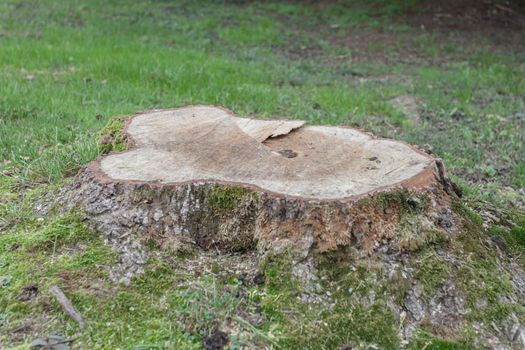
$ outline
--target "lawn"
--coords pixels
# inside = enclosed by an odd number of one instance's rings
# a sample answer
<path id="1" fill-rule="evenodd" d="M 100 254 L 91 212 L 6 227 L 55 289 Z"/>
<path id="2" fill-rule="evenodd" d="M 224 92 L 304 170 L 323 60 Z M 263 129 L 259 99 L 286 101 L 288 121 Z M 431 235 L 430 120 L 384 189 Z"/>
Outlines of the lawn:
<path id="1" fill-rule="evenodd" d="M 350 343 L 359 348 L 399 349 L 398 321 L 385 306 L 364 307 L 341 290 L 373 288 L 360 269 L 345 272 L 343 281 L 325 267 L 329 287 L 344 286 L 333 293 L 339 302 L 333 310 L 297 301 L 298 287 L 289 283 L 285 261 L 267 261 L 263 285 L 245 277 L 258 269 L 240 256 L 218 257 L 211 254 L 180 256 L 161 251 L 151 257 L 144 275 L 136 277 L 129 287 L 109 280 L 108 267 L 116 262 L 116 254 L 85 226 L 81 213 L 41 217 L 34 213 L 35 202 L 63 185 L 81 167 L 102 153 L 100 131 L 115 117 L 144 110 L 198 104 L 223 106 L 238 114 L 266 118 L 288 117 L 314 124 L 347 125 L 414 144 L 443 159 L 454 182 L 462 189 L 464 208 L 478 225 L 453 248 L 460 252 L 470 249 L 490 256 L 485 265 L 475 260 L 458 273 L 468 286 L 472 281 L 485 281 L 492 293 L 487 298 L 494 307 L 469 316 L 489 324 L 515 313 L 522 319 L 525 313 L 523 304 L 497 307 L 499 295 L 510 292 L 509 278 L 497 274 L 495 258 L 475 236 L 500 237 L 517 257 L 525 248 L 525 32 L 506 28 L 486 35 L 479 28 L 450 30 L 421 26 L 407 20 L 406 13 L 417 19 L 418 1 L 329 1 L 325 3 L 217 1 L 116 1 L 0 0 L 0 348 L 25 349 L 34 339 L 57 332 L 72 339 L 72 349 L 201 349 L 205 337 L 220 328 L 230 335 L 230 348 L 331 349 Z M 461 336 L 444 334 L 420 327 L 406 348 L 463 349 L 473 345 L 472 329 L 465 329 Z M 430 290 L 450 267 L 429 247 L 418 253 L 419 277 Z M 82 331 L 62 311 L 46 290 L 54 283 L 60 286 L 90 323 Z"/>

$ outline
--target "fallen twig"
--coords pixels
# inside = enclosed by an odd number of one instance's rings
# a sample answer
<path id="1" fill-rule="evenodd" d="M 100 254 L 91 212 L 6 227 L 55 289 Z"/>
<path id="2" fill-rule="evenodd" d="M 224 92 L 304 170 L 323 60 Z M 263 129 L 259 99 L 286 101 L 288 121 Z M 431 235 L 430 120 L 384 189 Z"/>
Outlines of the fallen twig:
<path id="1" fill-rule="evenodd" d="M 85 328 L 85 323 L 82 316 L 75 308 L 59 287 L 54 285 L 49 288 L 49 292 L 55 296 L 58 302 L 65 312 L 76 322 L 77 322 L 80 328 Z"/>
<path id="2" fill-rule="evenodd" d="M 511 8 L 508 7 L 501 4 L 495 4 L 494 6 L 499 9 L 505 12 L 511 13 L 512 14 L 516 14 L 517 12 Z"/>

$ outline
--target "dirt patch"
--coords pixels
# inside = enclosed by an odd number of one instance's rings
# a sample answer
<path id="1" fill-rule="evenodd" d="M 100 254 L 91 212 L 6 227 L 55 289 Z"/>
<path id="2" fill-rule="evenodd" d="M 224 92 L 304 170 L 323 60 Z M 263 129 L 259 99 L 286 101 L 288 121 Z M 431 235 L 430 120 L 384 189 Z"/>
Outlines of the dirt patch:
<path id="1" fill-rule="evenodd" d="M 292 36 L 291 43 L 288 47 L 280 49 L 285 55 L 293 58 L 312 59 L 325 64 L 338 64 L 349 61 L 373 62 L 386 64 L 397 63 L 413 64 L 422 63 L 444 64 L 453 59 L 465 59 L 469 54 L 481 49 L 503 52 L 522 52 L 525 48 L 525 1 L 521 0 L 514 1 L 496 0 L 479 1 L 471 0 L 446 0 L 441 2 L 422 1 L 409 11 L 397 15 L 382 25 L 373 27 L 366 25 L 342 27 L 329 23 L 310 25 L 287 23 L 288 28 L 294 28 L 302 33 L 306 32 L 314 38 L 331 43 L 333 47 L 347 49 L 349 53 L 339 55 L 328 52 L 314 40 L 307 44 L 295 45 L 298 41 Z M 310 5 L 321 11 L 326 7 L 335 3 L 347 7 L 349 12 L 354 10 L 353 5 L 330 1 L 314 2 Z M 394 29 L 406 26 L 408 30 Z M 290 22 L 285 18 L 279 18 L 285 22 Z"/>
<path id="2" fill-rule="evenodd" d="M 504 0 L 485 1 L 467 0 L 445 0 L 440 2 L 430 1 L 425 1 L 416 10 L 400 18 L 411 25 L 430 31 L 436 31 L 442 34 L 449 35 L 453 41 L 467 48 L 475 48 L 476 44 L 485 41 L 489 48 L 504 52 L 521 52 L 525 47 L 525 1 L 521 0 L 510 1 Z"/>
<path id="3" fill-rule="evenodd" d="M 436 29 L 448 31 L 453 30 L 470 31 L 488 33 L 506 33 L 523 30 L 525 27 L 525 1 L 521 0 L 487 0 L 483 1 L 475 0 L 443 0 L 438 2 L 434 1 L 424 1 L 413 11 L 403 17 L 412 25 L 424 26 L 430 29 Z"/>
<path id="4" fill-rule="evenodd" d="M 357 62 L 395 63 L 417 63 L 423 61 L 444 61 L 443 57 L 434 57 L 422 51 L 420 47 L 413 41 L 418 32 L 402 33 L 392 32 L 379 28 L 373 28 L 364 26 L 344 28 L 333 28 L 328 24 L 322 24 L 315 28 L 305 29 L 313 38 L 329 42 L 333 47 L 346 49 L 349 53 L 339 55 L 327 52 L 325 48 L 316 44 L 314 40 L 311 44 L 298 46 L 292 44 L 280 50 L 285 56 L 295 59 L 311 59 L 327 65 L 337 65 L 348 61 Z M 349 71 L 345 75 L 359 77 L 365 75 L 356 71 Z"/>
<path id="5" fill-rule="evenodd" d="M 219 331 L 215 331 L 215 332 L 208 336 L 204 339 L 204 349 L 209 350 L 221 350 L 227 345 L 229 341 L 229 337 L 228 336 L 225 332 Z"/>
<path id="6" fill-rule="evenodd" d="M 31 300 L 37 296 L 39 292 L 38 286 L 34 283 L 31 283 L 26 285 L 22 288 L 20 293 L 17 298 L 18 298 L 18 300 L 26 302 Z"/>

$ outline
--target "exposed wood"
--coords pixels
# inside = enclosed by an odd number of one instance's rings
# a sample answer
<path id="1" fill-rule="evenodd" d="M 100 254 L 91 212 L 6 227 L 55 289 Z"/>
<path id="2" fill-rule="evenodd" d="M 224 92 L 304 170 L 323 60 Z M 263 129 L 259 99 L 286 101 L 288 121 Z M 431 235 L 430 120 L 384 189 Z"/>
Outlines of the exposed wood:
<path id="1" fill-rule="evenodd" d="M 117 181 L 138 181 L 146 183 L 174 184 L 200 180 L 218 181 L 247 186 L 279 194 L 316 199 L 340 199 L 359 195 L 414 178 L 432 164 L 433 158 L 405 144 L 391 140 L 375 138 L 356 129 L 319 126 L 303 126 L 303 121 L 272 121 L 237 118 L 227 111 L 219 108 L 198 106 L 138 115 L 131 120 L 126 130 L 127 136 L 134 141 L 134 148 L 126 152 L 108 156 L 100 161 L 100 171 L 108 177 Z M 292 158 L 287 154 L 296 154 Z"/>
<path id="2" fill-rule="evenodd" d="M 53 285 L 49 288 L 49 292 L 55 297 L 59 304 L 66 313 L 78 324 L 80 328 L 84 328 L 85 324 L 84 320 L 81 314 L 76 309 L 58 286 Z"/>

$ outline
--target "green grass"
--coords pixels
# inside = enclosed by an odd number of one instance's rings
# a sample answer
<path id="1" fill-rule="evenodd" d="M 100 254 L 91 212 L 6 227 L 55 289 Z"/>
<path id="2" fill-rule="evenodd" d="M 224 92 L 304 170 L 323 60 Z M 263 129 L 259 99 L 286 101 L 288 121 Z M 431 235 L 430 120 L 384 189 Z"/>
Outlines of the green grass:
<path id="1" fill-rule="evenodd" d="M 421 31 L 395 19 L 401 13 L 418 10 L 416 1 L 338 1 L 319 4 L 276 2 L 253 3 L 172 1 L 37 1 L 5 0 L 0 5 L 0 347 L 24 347 L 35 337 L 57 330 L 71 337 L 79 329 L 58 307 L 45 290 L 52 284 L 60 285 L 90 322 L 74 344 L 81 348 L 200 348 L 204 336 L 228 323 L 232 330 L 231 348 L 236 349 L 247 343 L 281 348 L 332 349 L 348 342 L 363 347 L 373 343 L 385 349 L 398 349 L 397 321 L 386 306 L 385 294 L 403 298 L 406 288 L 401 281 L 390 289 L 375 290 L 379 300 L 367 309 L 347 294 L 350 287 L 360 299 L 377 286 L 363 270 L 326 270 L 328 287 L 345 286 L 333 295 L 335 306 L 317 305 L 308 308 L 296 298 L 303 291 L 292 283 L 286 259 L 266 265 L 266 286 L 244 285 L 237 276 L 221 276 L 218 266 L 198 277 L 184 272 L 184 266 L 167 256 L 151 258 L 147 274 L 134 280 L 129 288 L 109 281 L 107 267 L 115 263 L 116 256 L 84 225 L 81 213 L 39 218 L 31 211 L 37 198 L 60 187 L 66 177 L 104 152 L 124 149 L 116 116 L 125 116 L 141 110 L 197 104 L 222 105 L 239 114 L 268 118 L 285 116 L 317 124 L 349 125 L 419 145 L 444 159 L 454 181 L 460 185 L 469 201 L 484 201 L 513 212 L 510 226 L 496 223 L 490 230 L 460 235 L 458 246 L 450 247 L 460 258 L 463 250 L 479 258 L 456 268 L 435 254 L 435 245 L 417 251 L 416 273 L 428 295 L 449 274 L 457 275 L 459 285 L 473 297 L 467 301 L 471 307 L 483 296 L 492 306 L 471 316 L 488 322 L 500 320 L 512 312 L 523 315 L 521 307 L 497 308 L 498 297 L 510 290 L 508 276 L 496 276 L 495 257 L 478 243 L 487 235 L 501 237 L 517 257 L 525 250 L 523 213 L 525 174 L 524 112 L 525 108 L 525 65 L 522 53 L 490 51 L 490 41 L 471 35 L 472 47 L 460 46 L 452 37 Z M 440 337 L 423 328 L 409 347 L 432 349 L 459 349 L 467 346 L 464 340 Z M 391 41 L 369 40 L 364 48 L 344 40 L 354 30 L 377 30 L 396 39 Z M 390 101 L 400 95 L 414 96 L 420 101 L 417 121 L 393 106 Z M 214 205 L 228 208 L 244 193 L 216 193 Z M 19 301 L 19 293 L 30 283 L 37 283 L 40 293 L 30 302 Z M 261 312 L 265 322 L 254 327 L 240 318 L 240 312 Z M 24 324 L 34 328 L 19 339 L 12 331 Z M 406 48 L 417 57 L 405 61 Z M 108 133 L 113 135 L 109 143 L 99 143 Z M 473 227 L 480 228 L 479 216 Z"/>

